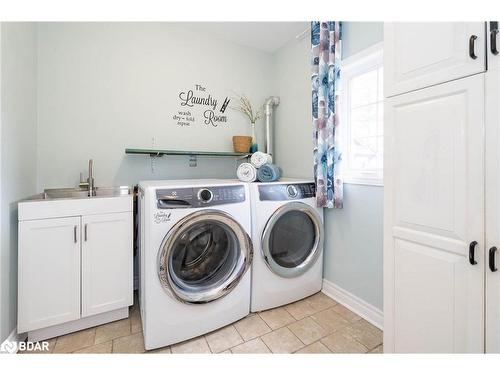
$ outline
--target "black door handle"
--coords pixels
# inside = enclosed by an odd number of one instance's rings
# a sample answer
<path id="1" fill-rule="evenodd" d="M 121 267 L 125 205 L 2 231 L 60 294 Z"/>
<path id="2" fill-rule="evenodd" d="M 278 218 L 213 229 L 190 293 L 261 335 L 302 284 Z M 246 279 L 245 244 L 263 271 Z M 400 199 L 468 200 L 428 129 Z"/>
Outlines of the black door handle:
<path id="1" fill-rule="evenodd" d="M 477 55 L 475 55 L 475 41 L 477 38 L 477 36 L 475 35 L 471 35 L 469 39 L 469 56 L 473 59 L 477 59 Z"/>
<path id="2" fill-rule="evenodd" d="M 497 48 L 497 42 L 496 44 L 497 36 L 498 32 L 499 34 L 499 30 L 497 29 L 493 29 L 490 33 L 490 49 L 492 54 L 497 55 L 499 54 L 499 52 Z"/>
<path id="3" fill-rule="evenodd" d="M 477 263 L 474 258 L 475 258 L 475 248 L 478 243 L 477 241 L 472 241 L 469 246 L 469 263 L 472 265 L 476 265 Z"/>
<path id="4" fill-rule="evenodd" d="M 495 253 L 497 250 L 497 248 L 495 247 L 491 247 L 489 250 L 489 267 L 492 273 L 497 271 L 497 269 L 495 266 Z"/>

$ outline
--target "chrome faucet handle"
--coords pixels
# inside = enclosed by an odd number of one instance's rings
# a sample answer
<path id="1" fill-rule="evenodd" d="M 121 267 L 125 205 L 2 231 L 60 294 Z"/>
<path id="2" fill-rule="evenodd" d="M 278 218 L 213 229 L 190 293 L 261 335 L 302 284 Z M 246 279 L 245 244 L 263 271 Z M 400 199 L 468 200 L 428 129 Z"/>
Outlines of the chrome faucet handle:
<path id="1" fill-rule="evenodd" d="M 83 172 L 80 172 L 80 180 L 78 186 L 81 189 L 88 189 L 88 182 L 84 177 L 84 176 Z"/>

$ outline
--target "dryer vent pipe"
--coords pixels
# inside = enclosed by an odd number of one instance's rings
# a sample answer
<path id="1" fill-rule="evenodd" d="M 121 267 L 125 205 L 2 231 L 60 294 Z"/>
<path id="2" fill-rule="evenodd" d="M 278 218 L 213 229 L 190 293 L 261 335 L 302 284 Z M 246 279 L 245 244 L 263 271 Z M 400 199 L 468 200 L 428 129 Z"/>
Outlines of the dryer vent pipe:
<path id="1" fill-rule="evenodd" d="M 267 98 L 264 105 L 265 116 L 266 136 L 265 150 L 267 154 L 273 155 L 273 140 L 274 136 L 271 121 L 272 121 L 273 109 L 274 107 L 279 105 L 280 101 L 280 98 L 276 96 L 272 96 Z"/>

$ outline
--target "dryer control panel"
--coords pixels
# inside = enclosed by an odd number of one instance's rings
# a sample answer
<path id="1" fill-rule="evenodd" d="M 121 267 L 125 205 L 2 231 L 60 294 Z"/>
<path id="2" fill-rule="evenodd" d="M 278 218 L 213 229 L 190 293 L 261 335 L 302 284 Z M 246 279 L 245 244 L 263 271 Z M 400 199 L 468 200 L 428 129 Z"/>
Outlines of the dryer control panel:
<path id="1" fill-rule="evenodd" d="M 296 200 L 315 197 L 316 187 L 314 183 L 299 183 L 297 184 L 277 184 L 261 185 L 258 187 L 259 191 L 259 196 L 261 201 L 277 201 Z"/>
<path id="2" fill-rule="evenodd" d="M 187 188 L 176 188 L 160 189 L 156 190 L 157 208 L 162 209 L 189 208 L 209 207 L 211 206 L 236 203 L 245 202 L 245 187 L 240 185 L 230 186 L 218 186 Z"/>

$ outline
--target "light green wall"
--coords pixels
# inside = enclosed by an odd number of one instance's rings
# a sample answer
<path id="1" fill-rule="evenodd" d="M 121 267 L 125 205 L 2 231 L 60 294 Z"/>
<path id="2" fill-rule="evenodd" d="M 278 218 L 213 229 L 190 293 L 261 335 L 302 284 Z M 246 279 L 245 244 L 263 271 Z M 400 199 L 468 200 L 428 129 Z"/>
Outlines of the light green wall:
<path id="1" fill-rule="evenodd" d="M 383 187 L 345 184 L 344 189 L 344 209 L 339 210 L 329 209 L 325 210 L 325 223 L 326 233 L 325 244 L 326 248 L 324 262 L 324 278 L 330 281 L 381 310 L 383 305 L 383 221 Z"/>
<path id="2" fill-rule="evenodd" d="M 343 210 L 325 209 L 325 230 L 326 234 L 325 247 L 324 278 L 378 308 L 382 310 L 382 257 L 383 187 L 345 184 L 344 191 L 344 206 Z M 274 90 L 272 94 L 281 96 L 281 104 L 277 109 L 275 129 L 276 139 L 276 159 L 287 177 L 311 178 L 313 174 L 312 146 L 310 65 L 310 41 L 307 37 L 299 41 L 293 40 L 274 54 Z M 383 23 L 345 22 L 343 32 L 343 53 L 345 58 L 383 40 Z"/>
<path id="3" fill-rule="evenodd" d="M 196 84 L 204 85 L 216 96 L 234 96 L 233 92 L 246 94 L 254 104 L 262 103 L 271 92 L 270 78 L 271 55 L 267 53 L 219 39 L 206 33 L 195 32 L 176 23 L 39 23 L 38 28 L 38 129 L 39 188 L 74 186 L 79 182 L 79 174 L 87 169 L 87 160 L 93 157 L 96 183 L 100 186 L 133 185 L 141 180 L 155 179 L 204 178 L 210 177 L 235 178 L 236 160 L 229 158 L 198 158 L 198 167 L 189 167 L 188 157 L 165 157 L 155 159 L 155 169 L 153 174 L 148 156 L 128 156 L 124 154 L 124 148 L 150 148 L 154 137 L 156 148 L 216 151 L 232 151 L 232 135 L 250 135 L 251 129 L 248 121 L 242 114 L 231 109 L 227 109 L 228 122 L 217 127 L 204 125 L 201 119 L 189 127 L 179 127 L 171 118 L 179 109 L 179 92 L 192 88 Z M 256 127 L 261 134 L 264 128 L 260 119 Z"/>
<path id="4" fill-rule="evenodd" d="M 1 202 L 0 283 L 0 343 L 14 330 L 16 325 L 17 297 L 17 201 L 36 192 L 36 67 L 36 26 L 32 23 L 5 23 L 1 23 L 1 141 L 0 145 L 1 155 Z"/>
<path id="5" fill-rule="evenodd" d="M 298 41 L 293 40 L 274 54 L 273 59 L 273 95 L 280 96 L 280 103 L 275 112 L 274 126 L 275 142 L 275 162 L 281 166 L 287 177 L 303 177 L 312 178 L 313 174 L 312 163 L 312 148 L 311 106 L 310 61 L 310 38 L 307 36 Z M 309 26 L 305 24 L 305 29 Z"/>
<path id="6" fill-rule="evenodd" d="M 370 46 L 380 42 L 383 40 L 383 22 L 346 22 L 343 24 L 342 35 L 343 39 L 342 43 L 343 47 L 343 58 L 349 57 L 357 53 Z"/>

